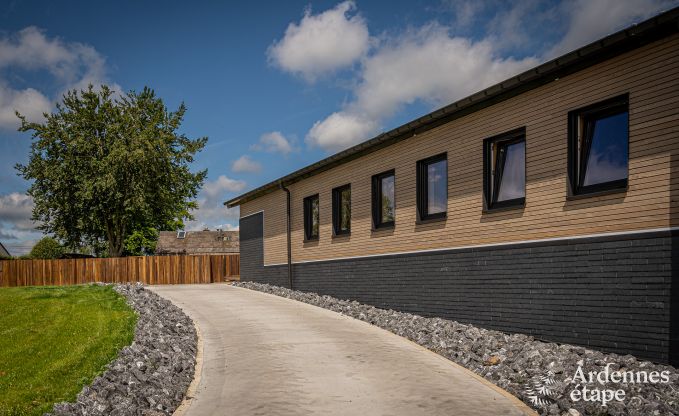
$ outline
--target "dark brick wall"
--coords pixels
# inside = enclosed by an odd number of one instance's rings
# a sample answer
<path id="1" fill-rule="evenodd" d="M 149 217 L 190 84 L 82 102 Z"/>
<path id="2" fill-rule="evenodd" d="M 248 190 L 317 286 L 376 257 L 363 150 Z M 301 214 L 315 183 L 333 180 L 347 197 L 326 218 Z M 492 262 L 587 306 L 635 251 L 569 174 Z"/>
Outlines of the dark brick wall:
<path id="1" fill-rule="evenodd" d="M 457 250 L 295 264 L 293 268 L 295 289 L 319 293 L 426 316 L 438 316 L 501 331 L 525 333 L 545 340 L 582 345 L 611 352 L 628 353 L 658 362 L 676 362 L 678 356 L 670 357 L 671 344 L 677 345 L 676 319 L 677 305 L 670 300 L 677 297 L 677 274 L 672 265 L 679 243 L 679 237 L 662 232 Z M 258 214 L 241 220 L 241 279 L 287 286 L 286 266 L 263 266 L 262 215 Z"/>
<path id="2" fill-rule="evenodd" d="M 677 232 L 672 237 L 672 258 L 671 265 L 672 281 L 670 289 L 670 357 L 669 362 L 673 365 L 679 367 L 679 236 Z"/>
<path id="3" fill-rule="evenodd" d="M 279 267 L 263 267 L 263 217 L 262 213 L 257 213 L 240 219 L 239 227 L 240 239 L 240 272 L 241 280 L 255 281 L 259 282 L 288 287 L 289 283 L 287 277 L 287 266 Z"/>

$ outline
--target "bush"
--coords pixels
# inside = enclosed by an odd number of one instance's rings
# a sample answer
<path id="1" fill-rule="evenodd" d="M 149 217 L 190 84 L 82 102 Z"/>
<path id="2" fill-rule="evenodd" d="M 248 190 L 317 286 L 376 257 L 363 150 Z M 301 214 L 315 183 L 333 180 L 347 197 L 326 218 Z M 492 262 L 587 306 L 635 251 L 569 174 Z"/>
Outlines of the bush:
<path id="1" fill-rule="evenodd" d="M 50 237 L 44 237 L 33 247 L 29 255 L 30 258 L 37 259 L 59 259 L 64 253 L 64 249 L 62 245 L 54 239 Z"/>

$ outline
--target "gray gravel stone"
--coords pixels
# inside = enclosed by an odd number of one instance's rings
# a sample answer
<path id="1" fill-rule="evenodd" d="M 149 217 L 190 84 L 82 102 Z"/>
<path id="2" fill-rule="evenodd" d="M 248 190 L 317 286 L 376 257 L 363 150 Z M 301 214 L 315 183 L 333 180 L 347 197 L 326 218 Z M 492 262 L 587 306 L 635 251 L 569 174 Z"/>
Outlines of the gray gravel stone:
<path id="1" fill-rule="evenodd" d="M 239 282 L 234 285 L 292 299 L 328 309 L 372 324 L 411 340 L 477 373 L 513 394 L 534 408 L 542 415 L 573 416 L 584 415 L 679 415 L 679 370 L 673 367 L 639 360 L 632 356 L 606 353 L 576 346 L 543 342 L 522 334 L 508 334 L 439 318 L 430 318 L 389 310 L 380 309 L 353 301 L 341 300 L 325 295 L 291 290 L 280 287 L 250 282 Z M 626 395 L 623 402 L 609 402 L 605 407 L 599 402 L 574 401 L 569 395 L 576 387 L 573 378 L 579 365 L 584 372 L 604 372 L 608 362 L 610 371 L 665 371 L 670 375 L 667 383 L 623 383 L 587 384 L 588 388 L 623 390 Z M 543 387 L 549 378 L 549 394 L 541 396 L 545 402 L 537 405 L 532 401 L 528 390 L 538 384 Z"/>
<path id="2" fill-rule="evenodd" d="M 86 415 L 90 416 L 117 415 L 123 416 L 132 415 L 171 415 L 184 398 L 187 389 L 193 378 L 197 351 L 197 335 L 192 320 L 172 303 L 145 289 L 139 284 L 115 285 L 115 290 L 126 298 L 129 305 L 137 312 L 138 316 L 133 343 L 120 351 L 118 358 L 108 365 L 107 370 L 79 393 L 76 403 L 55 403 L 52 415 Z"/>

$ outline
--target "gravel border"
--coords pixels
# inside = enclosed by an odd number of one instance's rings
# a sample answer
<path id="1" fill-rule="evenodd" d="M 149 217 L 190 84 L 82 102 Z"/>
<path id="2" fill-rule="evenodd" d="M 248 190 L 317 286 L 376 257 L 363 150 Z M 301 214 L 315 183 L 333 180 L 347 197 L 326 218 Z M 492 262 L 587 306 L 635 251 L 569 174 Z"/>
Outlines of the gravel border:
<path id="1" fill-rule="evenodd" d="M 507 334 L 439 318 L 428 318 L 412 314 L 377 308 L 354 301 L 342 300 L 309 292 L 293 291 L 286 288 L 250 282 L 235 282 L 235 286 L 259 291 L 307 303 L 337 312 L 372 324 L 415 342 L 471 370 L 514 395 L 543 415 L 575 416 L 580 415 L 679 415 L 679 370 L 673 367 L 640 360 L 632 356 L 601 352 L 577 346 L 544 342 L 523 334 Z M 669 381 L 652 384 L 636 383 L 614 383 L 610 381 L 600 384 L 595 380 L 583 386 L 589 389 L 624 390 L 624 401 L 610 401 L 605 407 L 599 402 L 573 401 L 570 393 L 575 390 L 582 392 L 582 386 L 573 381 L 579 365 L 586 375 L 591 371 L 603 373 L 608 365 L 610 372 L 667 371 Z M 537 392 L 540 387 L 547 387 L 548 391 Z"/>
<path id="2" fill-rule="evenodd" d="M 197 334 L 192 320 L 179 308 L 167 300 L 144 288 L 141 284 L 122 284 L 114 286 L 114 290 L 125 297 L 128 303 L 138 315 L 134 338 L 132 345 L 122 348 L 117 358 L 107 366 L 107 370 L 79 393 L 75 403 L 55 403 L 52 415 L 110 415 L 114 416 L 133 415 L 171 415 L 181 403 L 194 376 L 197 351 Z"/>

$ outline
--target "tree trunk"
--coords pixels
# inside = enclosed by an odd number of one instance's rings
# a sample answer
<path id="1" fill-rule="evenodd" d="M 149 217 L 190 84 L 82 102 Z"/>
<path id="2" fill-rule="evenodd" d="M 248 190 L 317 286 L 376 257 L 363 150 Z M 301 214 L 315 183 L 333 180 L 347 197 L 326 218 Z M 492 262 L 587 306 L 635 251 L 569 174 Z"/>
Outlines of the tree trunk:
<path id="1" fill-rule="evenodd" d="M 109 257 L 122 257 L 123 253 L 123 251 L 122 242 L 118 241 L 119 242 L 111 242 L 109 239 Z"/>
<path id="2" fill-rule="evenodd" d="M 109 257 L 122 257 L 123 253 L 123 245 L 124 239 L 123 235 L 125 231 L 125 226 L 117 227 L 110 222 L 107 222 L 108 252 Z"/>

